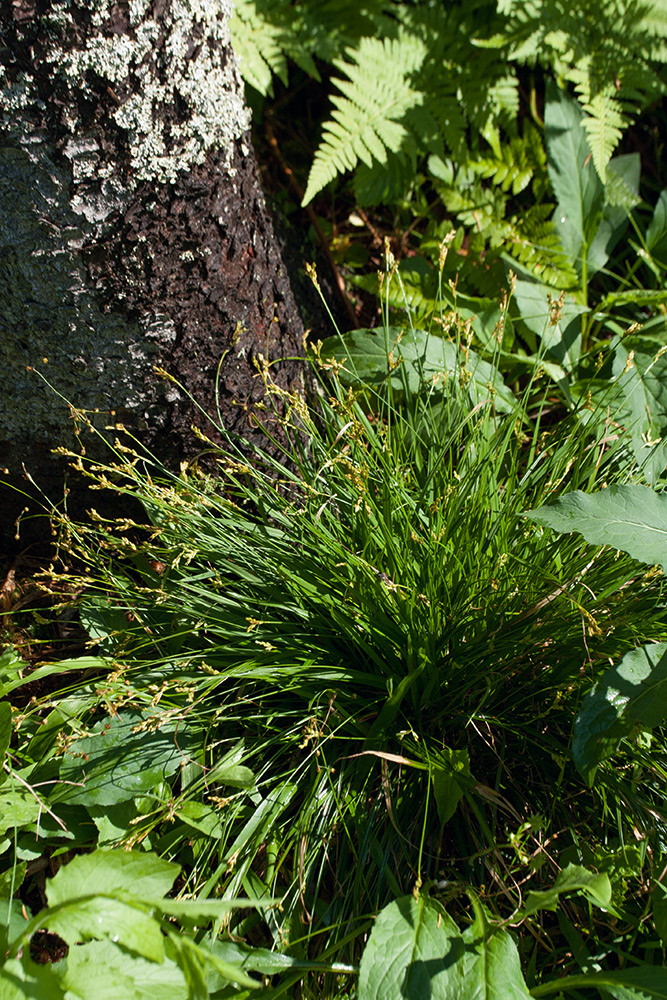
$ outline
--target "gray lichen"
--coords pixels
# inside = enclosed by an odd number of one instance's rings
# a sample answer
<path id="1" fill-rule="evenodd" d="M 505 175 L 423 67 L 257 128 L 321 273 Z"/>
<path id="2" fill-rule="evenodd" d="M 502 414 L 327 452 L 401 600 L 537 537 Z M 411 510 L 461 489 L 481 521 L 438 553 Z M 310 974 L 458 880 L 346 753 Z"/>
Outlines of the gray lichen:
<path id="1" fill-rule="evenodd" d="M 31 442 L 64 443 L 69 414 L 64 399 L 86 410 L 99 409 L 101 427 L 109 421 L 109 412 L 120 411 L 138 421 L 150 419 L 155 426 L 164 415 L 162 386 L 148 388 L 137 374 L 151 370 L 173 343 L 177 332 L 167 316 L 153 315 L 131 322 L 122 313 L 102 311 L 91 291 L 77 247 L 89 225 L 68 206 L 69 174 L 49 157 L 43 137 L 34 136 L 29 149 L 6 146 L 0 148 L 0 369 L 3 373 L 6 398 L 14 403 L 0 410 L 0 453 L 8 442 Z M 36 370 L 53 383 L 58 393 L 49 389 Z M 1 464 L 8 462 L 8 454 L 3 454 Z"/>
<path id="2" fill-rule="evenodd" d="M 65 80 L 72 94 L 92 95 L 92 82 L 105 81 L 112 108 L 110 115 L 125 135 L 130 168 L 130 186 L 140 181 L 172 182 L 183 171 L 203 162 L 211 147 L 230 152 L 234 142 L 249 128 L 249 113 L 244 104 L 242 87 L 230 43 L 228 23 L 232 10 L 232 0 L 172 0 L 159 22 L 147 15 L 150 6 L 147 0 L 131 0 L 127 30 L 121 35 L 111 18 L 117 7 L 113 0 L 93 0 L 89 7 L 92 25 L 83 41 L 74 44 L 52 41 L 45 57 L 55 76 Z M 0 89 L 0 109 L 4 112 L 5 126 L 10 127 L 12 113 L 37 97 L 26 76 Z M 47 36 L 70 38 L 77 8 L 74 0 L 52 6 L 44 21 Z M 73 113 L 70 122 L 73 133 L 80 133 L 81 124 Z"/>
<path id="3" fill-rule="evenodd" d="M 143 197 L 147 213 L 168 196 L 164 188 L 216 150 L 231 160 L 234 142 L 249 128 L 249 116 L 229 39 L 230 0 L 170 0 L 157 23 L 148 0 L 130 0 L 129 7 L 111 0 L 89 0 L 85 8 L 73 0 L 51 5 L 32 27 L 47 50 L 40 66 L 6 60 L 4 87 L 0 65 L 0 270 L 0 365 L 7 399 L 17 402 L 0 410 L 0 464 L 16 469 L 37 441 L 47 450 L 55 444 L 71 444 L 66 399 L 81 409 L 98 410 L 101 428 L 114 410 L 134 428 L 144 424 L 158 430 L 169 422 L 169 401 L 178 391 L 150 378 L 153 367 L 168 356 L 178 335 L 173 319 L 151 302 L 127 312 L 119 294 L 111 309 L 101 302 L 88 268 L 90 250 L 106 244 L 125 208 Z M 155 194 L 137 194 L 137 185 L 147 180 Z M 37 369 L 55 386 L 56 394 L 36 374 Z M 44 60 L 51 67 L 49 77 L 45 86 Z M 127 261 L 140 250 L 127 248 Z"/>

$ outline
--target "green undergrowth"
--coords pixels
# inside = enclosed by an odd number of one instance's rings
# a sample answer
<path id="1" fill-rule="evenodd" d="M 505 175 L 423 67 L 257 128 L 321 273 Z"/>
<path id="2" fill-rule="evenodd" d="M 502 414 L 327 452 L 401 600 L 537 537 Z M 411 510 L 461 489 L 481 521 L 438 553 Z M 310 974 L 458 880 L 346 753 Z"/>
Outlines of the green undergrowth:
<path id="1" fill-rule="evenodd" d="M 90 636 L 90 657 L 38 668 L 58 678 L 57 693 L 16 707 L 2 793 L 7 817 L 1 856 L 6 897 L 20 891 L 35 906 L 35 862 L 69 851 L 122 848 L 179 865 L 179 899 L 281 901 L 188 924 L 194 941 L 224 941 L 226 958 L 254 974 L 271 996 L 349 996 L 361 957 L 361 1000 L 407 996 L 466 997 L 484 985 L 494 962 L 498 981 L 516 982 L 516 997 L 557 992 L 552 977 L 605 974 L 604 989 L 631 989 L 627 965 L 660 966 L 665 929 L 664 782 L 667 764 L 659 711 L 648 729 L 640 719 L 606 735 L 605 753 L 572 760 L 577 713 L 596 680 L 643 644 L 667 642 L 667 618 L 662 571 L 637 562 L 616 543 L 592 544 L 525 515 L 568 494 L 646 483 L 628 425 L 610 424 L 610 408 L 559 393 L 538 364 L 517 389 L 504 381 L 493 356 L 483 362 L 471 347 L 471 324 L 460 313 L 446 314 L 448 337 L 415 329 L 366 331 L 378 344 L 375 366 L 359 371 L 349 342 L 339 336 L 316 346 L 311 359 L 319 390 L 309 399 L 279 387 L 265 364 L 267 452 L 229 439 L 222 447 L 201 431 L 202 455 L 175 474 L 162 467 L 119 427 L 105 466 L 72 456 L 93 486 L 129 496 L 143 508 L 143 518 L 111 519 L 94 512 L 86 525 L 55 512 L 61 547 L 51 583 L 76 593 L 81 622 Z M 394 938 L 412 958 L 391 988 L 376 969 Z M 443 965 L 425 971 L 413 902 L 432 950 L 461 955 L 451 975 Z M 4 654 L 1 693 L 15 697 L 30 679 L 15 656 Z"/>

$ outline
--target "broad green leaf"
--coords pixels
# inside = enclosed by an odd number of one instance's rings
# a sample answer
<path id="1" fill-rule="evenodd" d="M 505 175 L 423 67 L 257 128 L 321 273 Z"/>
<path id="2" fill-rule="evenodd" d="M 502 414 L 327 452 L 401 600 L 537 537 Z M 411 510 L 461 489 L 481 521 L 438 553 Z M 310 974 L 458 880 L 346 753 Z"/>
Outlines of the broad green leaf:
<path id="1" fill-rule="evenodd" d="M 246 969 L 266 975 L 272 975 L 294 970 L 308 972 L 326 971 L 344 974 L 351 974 L 355 971 L 354 966 L 341 962 L 309 961 L 296 958 L 279 952 L 257 947 L 251 947 L 231 941 L 218 938 L 213 941 L 205 940 L 204 945 L 217 957 L 228 964 L 237 964 Z"/>
<path id="2" fill-rule="evenodd" d="M 86 597 L 79 606 L 79 615 L 82 626 L 86 631 L 91 639 L 96 640 L 98 646 L 105 651 L 113 649 L 113 644 L 108 641 L 111 634 L 121 632 L 128 627 L 128 619 L 125 611 L 119 607 L 109 597 Z"/>
<path id="3" fill-rule="evenodd" d="M 627 553 L 633 558 L 650 565 L 660 564 L 667 573 L 667 495 L 637 484 L 613 485 L 596 493 L 588 494 L 578 490 L 566 494 L 552 503 L 525 513 L 525 517 L 559 532 L 580 532 L 589 543 L 597 545 L 610 545 Z"/>
<path id="4" fill-rule="evenodd" d="M 379 913 L 362 957 L 360 965 L 358 1000 L 422 1000 L 425 996 L 437 1000 L 454 999 L 451 978 L 455 965 L 463 959 L 463 941 L 456 925 L 437 902 L 424 896 L 416 899 L 412 895 L 403 897 L 388 905 Z"/>
<path id="5" fill-rule="evenodd" d="M 642 335 L 637 337 L 625 337 L 614 353 L 611 379 L 589 379 L 571 386 L 572 395 L 583 401 L 590 397 L 594 405 L 593 411 L 582 407 L 579 412 L 580 419 L 600 419 L 595 414 L 607 409 L 619 435 L 625 430 L 630 440 L 636 459 L 648 483 L 657 481 L 667 465 L 667 353 L 664 348 L 664 339 Z"/>
<path id="6" fill-rule="evenodd" d="M 20 863 L 16 862 L 6 870 L 0 873 L 0 901 L 6 901 L 11 897 L 12 887 L 15 893 L 19 889 L 22 884 L 25 877 L 27 864 L 24 861 Z"/>
<path id="7" fill-rule="evenodd" d="M 213 970 L 223 981 L 237 984 L 250 989 L 255 989 L 261 986 L 260 982 L 250 977 L 239 965 L 226 962 L 219 958 L 214 952 L 184 936 L 170 931 L 170 938 L 175 950 L 184 966 L 190 965 L 196 977 L 196 968 Z"/>
<path id="8" fill-rule="evenodd" d="M 40 918 L 40 925 L 56 933 L 71 945 L 92 939 L 106 939 L 115 942 L 153 962 L 162 962 L 164 958 L 164 939 L 159 922 L 138 907 L 110 896 L 99 895 L 87 899 L 75 900 L 46 912 L 46 916 Z"/>
<path id="9" fill-rule="evenodd" d="M 439 336 L 420 330 L 408 330 L 396 327 L 372 329 L 360 329 L 344 336 L 328 338 L 322 346 L 322 357 L 333 359 L 345 365 L 340 375 L 342 381 L 349 383 L 381 384 L 388 379 L 396 392 L 400 393 L 405 387 L 410 393 L 427 392 L 432 398 L 448 394 L 452 382 L 464 382 L 473 405 L 490 400 L 499 412 L 512 412 L 516 405 L 513 394 L 505 385 L 496 367 L 485 362 L 472 350 L 458 348 L 456 344 Z"/>
<path id="10" fill-rule="evenodd" d="M 112 846 L 119 843 L 131 829 L 131 821 L 144 810 L 138 810 L 134 800 L 129 800 L 113 805 L 100 807 L 88 806 L 87 810 L 98 831 L 97 843 L 99 847 Z"/>
<path id="11" fill-rule="evenodd" d="M 17 960 L 7 960 L 0 970 L 0 1000 L 51 1000 L 64 1000 L 65 994 L 55 975 L 53 975 L 50 966 L 41 967 L 28 960 L 21 962 Z"/>
<path id="12" fill-rule="evenodd" d="M 519 953 L 509 933 L 504 930 L 494 930 L 488 925 L 483 907 L 472 898 L 476 916 L 474 923 L 463 933 L 464 947 L 464 960 L 456 970 L 459 985 L 453 996 L 462 1000 L 529 1000 L 530 996 L 522 974 Z"/>
<path id="13" fill-rule="evenodd" d="M 462 934 L 437 901 L 422 897 L 405 896 L 385 907 L 378 916 L 361 961 L 358 1000 L 453 1000 L 528 1000 L 529 995 L 521 973 L 518 952 L 506 931 L 490 929 L 478 904 L 476 922 Z"/>
<path id="14" fill-rule="evenodd" d="M 188 759 L 194 736 L 189 735 L 186 727 L 180 729 L 176 739 L 176 722 L 164 723 L 158 729 L 148 725 L 152 717 L 147 713 L 125 710 L 108 719 L 98 722 L 93 729 L 93 735 L 76 741 L 70 746 L 62 761 L 60 775 L 64 781 L 75 783 L 66 790 L 67 801 L 90 805 L 112 805 L 129 799 L 150 789 L 176 772 L 182 762 Z"/>
<path id="15" fill-rule="evenodd" d="M 584 867 L 569 863 L 558 875 L 552 888 L 544 891 L 531 891 L 528 895 L 523 911 L 525 915 L 529 915 L 541 909 L 556 910 L 560 895 L 567 892 L 583 892 L 593 904 L 603 909 L 608 910 L 610 906 L 612 893 L 611 884 L 607 875 L 590 872 Z"/>
<path id="16" fill-rule="evenodd" d="M 549 175 L 558 204 L 554 213 L 554 221 L 566 253 L 586 284 L 592 275 L 603 268 L 626 227 L 629 215 L 638 202 L 640 163 L 639 154 L 617 156 L 607 164 L 605 186 L 601 181 L 590 153 L 590 145 L 585 125 L 586 120 L 579 104 L 549 81 L 546 89 L 545 128 Z"/>
<path id="17" fill-rule="evenodd" d="M 0 653 L 0 697 L 4 697 L 5 693 L 4 688 L 6 684 L 11 683 L 15 680 L 20 673 L 27 669 L 28 665 L 16 652 L 14 649 L 9 648 Z"/>
<path id="18" fill-rule="evenodd" d="M 219 810 L 215 810 L 203 803 L 193 800 L 185 802 L 176 812 L 177 817 L 207 837 L 221 838 L 223 831 L 223 820 Z"/>
<path id="19" fill-rule="evenodd" d="M 19 899 L 15 899 L 10 903 L 5 899 L 0 910 L 0 916 L 3 920 L 0 924 L 0 944 L 5 952 L 18 939 L 23 937 L 31 919 L 31 914 L 29 910 Z"/>
<path id="20" fill-rule="evenodd" d="M 53 906 L 97 893 L 114 893 L 119 891 L 133 895 L 140 899 L 165 896 L 170 890 L 180 870 L 178 865 L 167 861 L 153 854 L 120 850 L 98 850 L 90 854 L 77 855 L 68 865 L 61 868 L 47 884 L 46 894 L 49 905 Z"/>
<path id="21" fill-rule="evenodd" d="M 161 965 L 129 954 L 108 941 L 93 941 L 70 950 L 63 982 L 67 990 L 83 1000 L 186 1000 L 188 993 L 183 974 L 174 961 L 167 958 Z"/>
<path id="22" fill-rule="evenodd" d="M 654 208 L 653 214 L 645 235 L 646 245 L 651 254 L 661 260 L 667 260 L 667 189 L 664 189 L 660 194 Z"/>
<path id="23" fill-rule="evenodd" d="M 662 883 L 655 883 L 653 890 L 653 918 L 655 927 L 662 942 L 663 946 L 667 946 L 667 890 Z"/>
<path id="24" fill-rule="evenodd" d="M 43 761 L 55 756 L 59 755 L 58 744 L 56 734 L 61 731 L 68 734 L 79 730 L 81 725 L 80 720 L 87 711 L 97 708 L 99 704 L 99 695 L 88 688 L 59 699 L 52 711 L 46 717 L 28 745 L 28 758 L 35 761 Z"/>
<path id="25" fill-rule="evenodd" d="M 587 272 L 589 278 L 604 267 L 627 227 L 629 214 L 639 201 L 638 193 L 640 174 L 640 158 L 638 153 L 614 157 L 607 165 L 605 192 L 605 201 L 599 226 L 590 244 L 588 251 Z"/>
<path id="26" fill-rule="evenodd" d="M 255 783 L 254 773 L 247 767 L 236 763 L 221 762 L 217 765 L 214 765 L 211 770 L 207 773 L 207 782 L 211 783 L 216 782 L 239 788 L 252 788 Z"/>
<path id="27" fill-rule="evenodd" d="M 598 765 L 615 752 L 620 740 L 641 731 L 650 731 L 667 717 L 667 644 L 655 643 L 636 648 L 625 655 L 618 665 L 611 666 L 584 699 L 574 727 L 573 754 L 575 765 L 590 786 Z"/>
<path id="28" fill-rule="evenodd" d="M 663 464 L 657 466 L 650 480 L 657 478 L 667 465 L 667 460 L 662 458 L 663 448 L 655 447 L 667 433 L 667 353 L 662 340 L 640 336 L 625 338 L 615 351 L 613 364 L 614 386 L 614 398 L 620 405 L 617 420 L 629 429 L 637 461 L 640 465 L 646 466 L 648 460 L 660 458 Z"/>
<path id="29" fill-rule="evenodd" d="M 583 113 L 578 103 L 548 79 L 546 88 L 545 119 L 545 139 L 548 157 L 548 172 L 557 202 L 554 219 L 564 250 L 579 273 L 587 263 L 588 251 L 601 222 L 604 204 L 604 189 L 592 160 L 587 135 L 582 123 Z"/>
<path id="30" fill-rule="evenodd" d="M 569 370 L 573 369 L 579 358 L 581 346 L 581 316 L 588 311 L 586 307 L 576 303 L 572 294 L 566 295 L 558 321 L 554 323 L 551 320 L 551 304 L 559 297 L 551 289 L 537 281 L 520 279 L 516 281 L 514 295 L 522 320 L 539 339 L 544 350 Z"/>
<path id="31" fill-rule="evenodd" d="M 20 829 L 31 823 L 35 822 L 40 814 L 41 808 L 39 800 L 17 782 L 12 783 L 10 779 L 2 784 L 2 792 L 0 796 L 0 835 L 4 835 L 6 831 L 11 830 L 15 827 Z"/>
<path id="32" fill-rule="evenodd" d="M 433 761 L 432 780 L 439 820 L 443 826 L 453 815 L 463 794 L 463 790 L 456 776 L 457 773 L 470 777 L 470 763 L 468 749 L 456 750 L 451 750 L 445 747 L 439 754 L 445 760 Z"/>
<path id="33" fill-rule="evenodd" d="M 170 941 L 176 961 L 184 976 L 188 990 L 188 1000 L 208 1000 L 209 995 L 206 966 L 189 945 L 188 939 L 181 935 L 171 932 Z M 229 982 L 225 978 L 224 983 Z"/>

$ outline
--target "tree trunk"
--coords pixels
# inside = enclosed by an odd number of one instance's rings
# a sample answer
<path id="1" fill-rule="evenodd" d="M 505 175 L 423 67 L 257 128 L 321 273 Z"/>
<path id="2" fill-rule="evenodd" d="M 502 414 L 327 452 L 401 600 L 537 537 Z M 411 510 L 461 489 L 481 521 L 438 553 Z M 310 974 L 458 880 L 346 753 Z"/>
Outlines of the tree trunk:
<path id="1" fill-rule="evenodd" d="M 0 410 L 0 462 L 6 479 L 33 493 L 32 479 L 52 500 L 62 497 L 64 461 L 50 453 L 54 447 L 74 444 L 74 424 L 67 403 L 95 413 L 98 428 L 120 422 L 135 430 L 144 444 L 172 464 L 199 447 L 189 428 L 195 422 L 212 434 L 196 407 L 216 413 L 216 382 L 221 415 L 228 430 L 252 437 L 251 411 L 264 392 L 256 360 L 293 357 L 271 370 L 283 386 L 294 385 L 301 377 L 302 327 L 260 187 L 248 131 L 249 119 L 228 35 L 229 0 L 90 0 L 85 7 L 74 0 L 55 4 L 39 0 L 0 0 L 1 60 L 5 80 L 0 97 L 0 358 L 5 404 Z M 25 498 L 1 486 L 0 546 L 8 547 Z M 37 520 L 22 536 L 22 544 L 45 533 Z M 185 387 L 187 394 L 154 372 L 161 367 Z"/>

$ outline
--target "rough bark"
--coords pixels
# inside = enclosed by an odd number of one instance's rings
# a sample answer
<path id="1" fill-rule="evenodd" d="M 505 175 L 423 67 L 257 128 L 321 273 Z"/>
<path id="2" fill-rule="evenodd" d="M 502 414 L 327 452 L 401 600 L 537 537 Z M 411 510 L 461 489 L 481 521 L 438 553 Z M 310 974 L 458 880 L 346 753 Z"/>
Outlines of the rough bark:
<path id="1" fill-rule="evenodd" d="M 35 0 L 0 0 L 1 63 L 6 83 L 0 94 L 0 363 L 7 405 L 0 410 L 0 462 L 7 480 L 33 491 L 21 468 L 54 500 L 62 496 L 63 461 L 50 453 L 55 446 L 72 446 L 74 429 L 67 403 L 97 413 L 94 419 L 100 429 L 119 421 L 136 430 L 143 443 L 173 464 L 199 446 L 189 430 L 192 423 L 206 424 L 189 395 L 209 413 L 216 412 L 216 374 L 219 368 L 219 405 L 227 429 L 252 436 L 251 414 L 264 389 L 255 364 L 257 358 L 293 358 L 300 353 L 303 330 L 260 188 L 239 78 L 227 34 L 229 7 L 224 0 L 130 0 L 130 4 L 99 0 L 84 8 L 71 0 L 56 4 Z M 26 499 L 0 486 L 0 547 L 11 544 L 15 519 Z M 274 366 L 278 381 L 293 386 L 302 376 L 298 359 Z M 186 394 L 154 373 L 159 366 L 185 386 Z M 44 532 L 38 528 L 23 533 L 23 543 Z"/>

